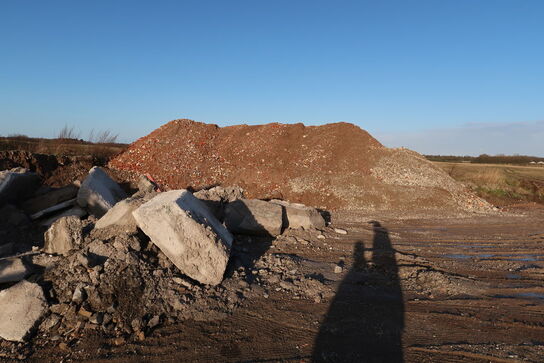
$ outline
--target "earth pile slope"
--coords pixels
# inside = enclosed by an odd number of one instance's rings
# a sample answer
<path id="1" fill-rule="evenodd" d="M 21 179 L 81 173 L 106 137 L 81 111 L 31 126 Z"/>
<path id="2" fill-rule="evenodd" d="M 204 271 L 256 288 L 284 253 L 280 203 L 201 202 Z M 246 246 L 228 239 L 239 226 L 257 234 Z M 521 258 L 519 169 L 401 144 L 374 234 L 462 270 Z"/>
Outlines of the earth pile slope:
<path id="1" fill-rule="evenodd" d="M 383 146 L 367 132 L 352 124 L 346 123 L 336 123 L 319 126 L 306 126 L 299 124 L 240 125 L 225 127 L 186 120 L 173 120 L 133 143 L 125 152 L 110 161 L 110 168 L 149 174 L 165 187 L 170 189 L 187 188 L 199 189 L 214 185 L 240 185 L 246 192 L 246 197 L 265 199 L 277 198 L 328 209 L 397 209 L 401 210 L 445 208 L 462 209 L 485 209 L 489 207 L 485 202 L 469 193 L 445 173 L 418 154 L 404 149 L 389 149 Z"/>

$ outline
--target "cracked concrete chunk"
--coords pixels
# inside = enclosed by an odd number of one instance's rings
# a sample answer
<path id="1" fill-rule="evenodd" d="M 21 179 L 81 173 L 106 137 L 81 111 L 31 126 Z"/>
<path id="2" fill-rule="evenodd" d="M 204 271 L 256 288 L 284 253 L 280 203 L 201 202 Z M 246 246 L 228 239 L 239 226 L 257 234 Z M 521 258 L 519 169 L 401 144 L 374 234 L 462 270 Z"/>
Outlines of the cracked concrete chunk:
<path id="1" fill-rule="evenodd" d="M 225 223 L 230 232 L 241 234 L 273 236 L 281 235 L 282 227 L 282 206 L 264 201 L 255 199 L 240 199 L 230 203 L 225 208 Z"/>
<path id="2" fill-rule="evenodd" d="M 296 229 L 323 229 L 325 226 L 325 221 L 317 209 L 298 203 L 291 203 L 280 200 L 271 200 L 271 203 L 279 204 L 285 208 L 284 220 L 283 222 L 285 228 Z"/>
<path id="3" fill-rule="evenodd" d="M 20 258 L 12 258 L 0 260 L 0 283 L 17 282 L 22 280 L 29 274 L 29 270 L 25 265 Z"/>
<path id="4" fill-rule="evenodd" d="M 77 216 L 69 216 L 58 219 L 45 233 L 44 236 L 44 252 L 52 254 L 62 254 L 64 255 L 82 243 L 83 238 L 82 233 L 83 223 Z"/>
<path id="5" fill-rule="evenodd" d="M 86 178 L 83 182 L 79 190 L 77 197 L 77 202 L 82 208 L 86 208 L 89 212 L 91 214 L 99 218 L 101 217 L 118 202 L 126 197 L 125 193 L 115 181 L 109 177 L 105 171 L 99 167 L 93 167 Z"/>
<path id="6" fill-rule="evenodd" d="M 114 225 L 123 226 L 136 229 L 136 222 L 132 214 L 132 212 L 151 199 L 156 194 L 149 193 L 138 197 L 133 197 L 125 199 L 119 202 L 114 206 L 103 216 L 95 223 L 95 228 L 99 229 Z"/>
<path id="7" fill-rule="evenodd" d="M 139 227 L 183 273 L 195 280 L 205 284 L 214 285 L 219 284 L 222 280 L 229 257 L 233 239 L 230 233 L 212 214 L 203 203 L 186 190 L 175 190 L 159 194 L 132 213 Z"/>
<path id="8" fill-rule="evenodd" d="M 37 322 L 44 314 L 48 307 L 41 287 L 37 284 L 24 280 L 7 289 L 0 292 L 0 305 L 3 309 L 0 309 L 0 336 L 6 340 L 22 342 Z"/>
<path id="9" fill-rule="evenodd" d="M 16 168 L 4 171 L 0 171 L 0 205 L 9 202 L 17 202 L 23 200 L 31 195 L 40 185 L 40 178 L 37 174 L 22 168 Z"/>

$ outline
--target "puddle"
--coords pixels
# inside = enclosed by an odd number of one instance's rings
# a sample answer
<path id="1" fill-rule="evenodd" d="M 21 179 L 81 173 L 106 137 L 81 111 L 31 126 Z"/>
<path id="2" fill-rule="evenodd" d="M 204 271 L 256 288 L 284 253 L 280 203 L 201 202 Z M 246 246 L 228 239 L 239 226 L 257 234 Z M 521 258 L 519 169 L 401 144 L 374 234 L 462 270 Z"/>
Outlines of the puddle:
<path id="1" fill-rule="evenodd" d="M 539 257 L 542 257 L 542 255 L 503 255 L 501 256 L 508 257 L 503 260 L 510 261 L 517 261 L 530 262 L 534 262 L 539 260 Z"/>
<path id="2" fill-rule="evenodd" d="M 481 258 L 490 258 L 495 256 L 496 255 L 490 254 L 477 254 L 473 255 L 459 254 L 445 254 L 444 257 L 456 259 L 462 259 Z"/>
<path id="3" fill-rule="evenodd" d="M 515 295 L 524 298 L 542 299 L 544 299 L 544 293 L 537 293 L 531 292 L 528 292 L 524 293 L 520 293 Z"/>
<path id="4" fill-rule="evenodd" d="M 520 279 L 521 277 L 520 275 L 516 274 L 508 274 L 507 273 L 506 278 L 511 279 Z"/>

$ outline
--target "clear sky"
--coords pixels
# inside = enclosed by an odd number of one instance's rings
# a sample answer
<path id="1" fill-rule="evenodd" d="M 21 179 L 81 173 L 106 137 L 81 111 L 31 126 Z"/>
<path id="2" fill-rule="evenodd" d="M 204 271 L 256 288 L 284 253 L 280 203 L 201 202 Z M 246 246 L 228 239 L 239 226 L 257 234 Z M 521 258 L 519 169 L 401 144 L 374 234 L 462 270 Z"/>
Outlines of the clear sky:
<path id="1" fill-rule="evenodd" d="M 544 156 L 544 36 L 544 1 L 540 0 L 302 1 L 235 1 L 146 1 L 98 0 L 86 1 L 0 0 L 0 135 L 23 133 L 32 136 L 54 137 L 65 124 L 74 125 L 84 139 L 91 129 L 108 129 L 120 134 L 121 141 L 133 141 L 172 119 L 187 118 L 224 125 L 241 123 L 300 122 L 313 125 L 339 121 L 352 122 L 369 131 L 389 146 L 407 146 L 425 153 L 530 153 Z M 457 140 L 445 148 L 450 135 Z M 498 133 L 511 142 L 502 142 Z"/>

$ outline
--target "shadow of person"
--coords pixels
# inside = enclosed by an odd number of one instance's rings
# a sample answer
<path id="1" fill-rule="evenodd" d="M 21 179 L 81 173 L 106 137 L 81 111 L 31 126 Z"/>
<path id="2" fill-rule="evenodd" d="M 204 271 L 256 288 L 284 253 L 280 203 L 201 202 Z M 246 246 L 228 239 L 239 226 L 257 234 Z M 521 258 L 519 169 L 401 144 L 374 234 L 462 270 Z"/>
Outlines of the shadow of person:
<path id="1" fill-rule="evenodd" d="M 377 221 L 371 221 L 374 232 L 371 261 L 366 263 L 364 255 L 365 249 L 362 240 L 355 243 L 353 257 L 353 265 L 341 283 L 329 309 L 315 341 L 312 357 L 313 362 L 403 362 L 402 333 L 404 326 L 404 304 L 395 255 L 387 230 Z"/>

